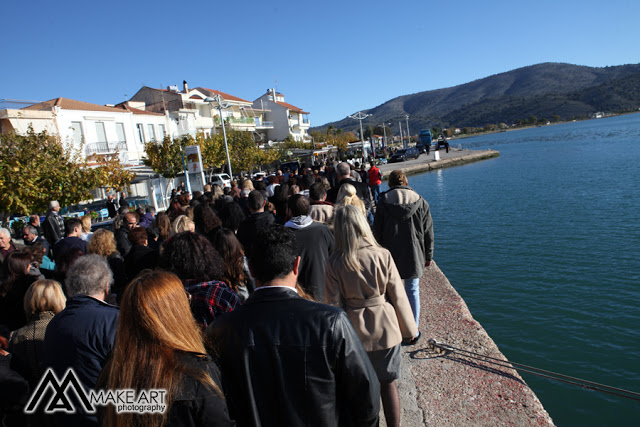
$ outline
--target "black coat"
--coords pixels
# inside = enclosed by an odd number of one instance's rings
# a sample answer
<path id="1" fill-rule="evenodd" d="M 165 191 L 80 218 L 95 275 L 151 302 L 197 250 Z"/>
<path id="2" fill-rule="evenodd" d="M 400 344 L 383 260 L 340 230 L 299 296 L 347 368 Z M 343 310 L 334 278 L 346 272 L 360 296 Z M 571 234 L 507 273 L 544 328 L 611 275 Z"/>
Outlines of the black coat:
<path id="1" fill-rule="evenodd" d="M 325 266 L 334 245 L 334 236 L 330 229 L 324 224 L 317 222 L 313 222 L 304 228 L 291 228 L 296 237 L 298 249 L 298 254 L 301 258 L 298 280 L 303 289 L 313 297 L 317 302 L 324 302 L 325 276 Z"/>
<path id="2" fill-rule="evenodd" d="M 58 241 L 64 237 L 65 233 L 64 225 L 64 221 L 62 217 L 50 210 L 47 215 L 43 224 L 42 223 L 45 238 L 49 243 L 51 247 Z"/>
<path id="3" fill-rule="evenodd" d="M 124 258 L 125 270 L 129 281 L 133 280 L 143 269 L 153 269 L 158 265 L 159 252 L 147 246 L 135 244 Z"/>
<path id="4" fill-rule="evenodd" d="M 65 253 L 73 249 L 79 249 L 86 254 L 87 250 L 87 242 L 79 237 L 74 236 L 70 236 L 62 239 L 57 242 L 53 247 L 54 262 L 58 263 L 61 256 Z"/>
<path id="5" fill-rule="evenodd" d="M 67 300 L 66 308 L 52 319 L 47 328 L 44 341 L 44 368 L 52 367 L 58 378 L 62 379 L 68 368 L 72 368 L 82 385 L 88 389 L 93 389 L 109 354 L 112 350 L 116 332 L 119 312 L 117 308 L 91 297 L 84 295 L 77 295 Z M 71 399 L 77 412 L 71 415 L 56 413 L 57 424 L 67 426 L 84 426 L 97 424 L 97 416 L 82 411 L 82 405 L 75 397 Z"/>
<path id="6" fill-rule="evenodd" d="M 349 178 L 340 181 L 337 186 L 332 188 L 327 191 L 327 197 L 326 201 L 332 203 L 336 203 L 337 196 L 340 188 L 343 184 L 348 183 L 355 187 L 357 196 L 363 201 L 367 210 L 370 210 L 372 202 L 371 199 L 371 195 L 369 187 L 366 183 L 357 182 Z"/>
<path id="7" fill-rule="evenodd" d="M 133 245 L 128 238 L 129 230 L 125 224 L 116 231 L 115 236 L 117 247 L 118 252 L 124 257 L 126 256 Z"/>
<path id="8" fill-rule="evenodd" d="M 275 223 L 275 218 L 273 214 L 269 212 L 258 212 L 252 214 L 244 219 L 240 224 L 237 233 L 237 238 L 243 246 L 244 250 L 248 257 L 250 257 L 251 247 L 256 238 L 257 233 L 267 226 Z"/>
<path id="9" fill-rule="evenodd" d="M 203 385 L 200 381 L 185 375 L 182 380 L 178 393 L 173 398 L 173 402 L 167 415 L 166 427 L 189 426 L 231 426 L 235 425 L 230 418 L 224 397 L 213 390 Z M 222 390 L 219 368 L 208 358 L 199 357 L 186 353 L 181 360 L 199 369 L 204 367 L 218 387 Z"/>
<path id="10" fill-rule="evenodd" d="M 343 310 L 301 298 L 292 288 L 257 288 L 243 305 L 219 318 L 208 328 L 207 333 L 215 347 L 213 352 L 223 375 L 222 382 L 231 416 L 241 426 L 302 426 L 312 425 L 325 426 L 348 425 L 368 426 L 377 425 L 380 407 L 379 381 L 360 340 Z"/>
<path id="11" fill-rule="evenodd" d="M 39 278 L 31 275 L 25 275 L 15 280 L 9 291 L 4 297 L 0 297 L 0 325 L 5 325 L 12 331 L 16 330 L 27 324 L 27 319 L 24 310 L 24 297 L 30 285 Z"/>

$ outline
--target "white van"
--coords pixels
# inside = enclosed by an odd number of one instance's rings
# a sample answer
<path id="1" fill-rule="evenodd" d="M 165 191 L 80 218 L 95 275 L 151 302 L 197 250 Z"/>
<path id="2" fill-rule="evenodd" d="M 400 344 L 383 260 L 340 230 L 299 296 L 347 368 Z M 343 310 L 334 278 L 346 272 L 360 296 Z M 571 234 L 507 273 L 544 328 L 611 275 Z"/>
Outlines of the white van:
<path id="1" fill-rule="evenodd" d="M 230 187 L 230 183 L 231 181 L 229 175 L 225 173 L 221 173 L 223 174 L 213 174 L 211 178 L 211 182 L 212 186 L 217 184 L 223 188 L 228 187 Z"/>

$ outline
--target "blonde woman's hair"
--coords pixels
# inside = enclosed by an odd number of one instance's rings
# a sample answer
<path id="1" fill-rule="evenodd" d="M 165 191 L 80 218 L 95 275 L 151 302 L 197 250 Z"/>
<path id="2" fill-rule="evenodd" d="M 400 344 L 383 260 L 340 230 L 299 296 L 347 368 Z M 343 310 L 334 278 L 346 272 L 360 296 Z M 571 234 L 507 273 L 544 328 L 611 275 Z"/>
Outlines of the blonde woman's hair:
<path id="1" fill-rule="evenodd" d="M 87 253 L 100 255 L 107 258 L 113 253 L 117 251 L 116 247 L 116 243 L 114 235 L 111 231 L 102 228 L 95 231 L 91 236 L 87 245 Z"/>
<path id="2" fill-rule="evenodd" d="M 216 200 L 221 197 L 224 196 L 224 192 L 222 188 L 218 185 L 214 185 L 212 189 L 213 193 L 212 199 L 215 200 Z"/>
<path id="3" fill-rule="evenodd" d="M 249 179 L 245 179 L 241 184 L 241 190 L 248 190 L 253 191 L 255 188 L 254 189 L 253 182 Z"/>
<path id="4" fill-rule="evenodd" d="M 362 214 L 366 217 L 366 209 L 363 201 L 357 196 L 356 189 L 352 184 L 345 183 L 340 187 L 338 192 L 337 197 L 336 207 L 340 207 L 350 205 L 354 206 L 361 210 Z"/>
<path id="5" fill-rule="evenodd" d="M 80 218 L 81 220 L 82 228 L 84 233 L 89 233 L 91 230 L 91 216 L 89 215 L 85 215 Z"/>
<path id="6" fill-rule="evenodd" d="M 35 314 L 43 312 L 50 311 L 57 314 L 65 308 L 66 304 L 66 298 L 61 287 L 60 283 L 54 280 L 44 279 L 36 281 L 30 285 L 26 292 L 24 299 L 24 309 L 28 322 Z"/>
<path id="7" fill-rule="evenodd" d="M 362 243 L 368 244 L 375 247 L 379 246 L 373 234 L 365 216 L 359 208 L 353 205 L 347 205 L 337 209 L 334 216 L 334 236 L 335 240 L 334 249 L 331 258 L 338 258 L 346 268 L 353 271 L 359 271 L 363 270 L 357 257 L 357 253 Z"/>
<path id="8" fill-rule="evenodd" d="M 185 215 L 180 215 L 174 220 L 170 236 L 175 235 L 184 231 L 191 231 L 189 227 L 191 224 L 195 228 L 195 223 L 190 218 Z"/>

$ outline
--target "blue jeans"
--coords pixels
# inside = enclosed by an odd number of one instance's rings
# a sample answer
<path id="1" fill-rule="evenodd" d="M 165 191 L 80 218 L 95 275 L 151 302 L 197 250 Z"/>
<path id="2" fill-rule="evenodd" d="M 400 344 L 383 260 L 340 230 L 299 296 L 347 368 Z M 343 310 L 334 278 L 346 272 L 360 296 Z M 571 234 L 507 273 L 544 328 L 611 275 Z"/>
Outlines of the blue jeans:
<path id="1" fill-rule="evenodd" d="M 403 279 L 407 296 L 412 310 L 414 315 L 415 321 L 417 326 L 419 326 L 420 305 L 419 288 L 419 277 L 414 279 Z"/>
<path id="2" fill-rule="evenodd" d="M 376 184 L 378 185 L 371 185 L 371 190 L 372 194 L 375 204 L 377 204 L 381 188 L 381 184 Z"/>

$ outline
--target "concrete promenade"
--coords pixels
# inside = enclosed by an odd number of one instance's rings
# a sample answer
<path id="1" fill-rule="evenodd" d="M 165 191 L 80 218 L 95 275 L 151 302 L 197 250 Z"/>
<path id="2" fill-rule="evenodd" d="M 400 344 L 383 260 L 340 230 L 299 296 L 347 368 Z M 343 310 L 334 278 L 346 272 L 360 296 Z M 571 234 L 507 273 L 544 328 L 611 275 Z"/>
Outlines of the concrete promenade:
<path id="1" fill-rule="evenodd" d="M 501 367 L 478 360 L 453 354 L 447 354 L 431 349 L 427 342 L 431 338 L 458 348 L 501 359 L 506 360 L 496 345 L 479 323 L 474 320 L 465 303 L 436 264 L 432 262 L 420 281 L 421 316 L 420 321 L 421 340 L 414 347 L 403 347 L 402 377 L 398 382 L 402 408 L 402 426 L 551 426 L 553 422 L 534 393 L 514 369 Z"/>
<path id="2" fill-rule="evenodd" d="M 448 154 L 443 150 L 439 150 L 440 160 L 435 162 L 435 155 L 433 150 L 428 154 L 421 154 L 418 159 L 412 159 L 404 162 L 392 163 L 379 166 L 383 174 L 383 179 L 387 179 L 389 175 L 393 170 L 400 169 L 404 171 L 407 175 L 425 172 L 432 170 L 461 165 L 467 163 L 498 157 L 500 153 L 494 150 L 458 150 L 455 148 L 451 148 Z"/>
<path id="3" fill-rule="evenodd" d="M 434 261 L 421 278 L 420 285 L 421 313 L 420 321 L 421 341 L 414 347 L 403 347 L 403 372 L 398 384 L 402 407 L 402 426 L 545 426 L 554 425 L 552 420 L 534 393 L 514 369 L 502 367 L 453 353 L 446 354 L 430 347 L 427 341 L 431 338 L 458 348 L 500 359 L 507 360 L 479 323 L 474 320 L 463 300 Z M 501 153 L 491 150 L 459 150 L 452 148 L 449 153 L 440 150 L 440 160 L 435 162 L 433 150 L 429 155 L 423 154 L 418 159 L 379 166 L 386 179 L 392 170 L 400 169 L 409 175 L 496 157 Z M 381 425 L 386 426 L 381 410 Z"/>

